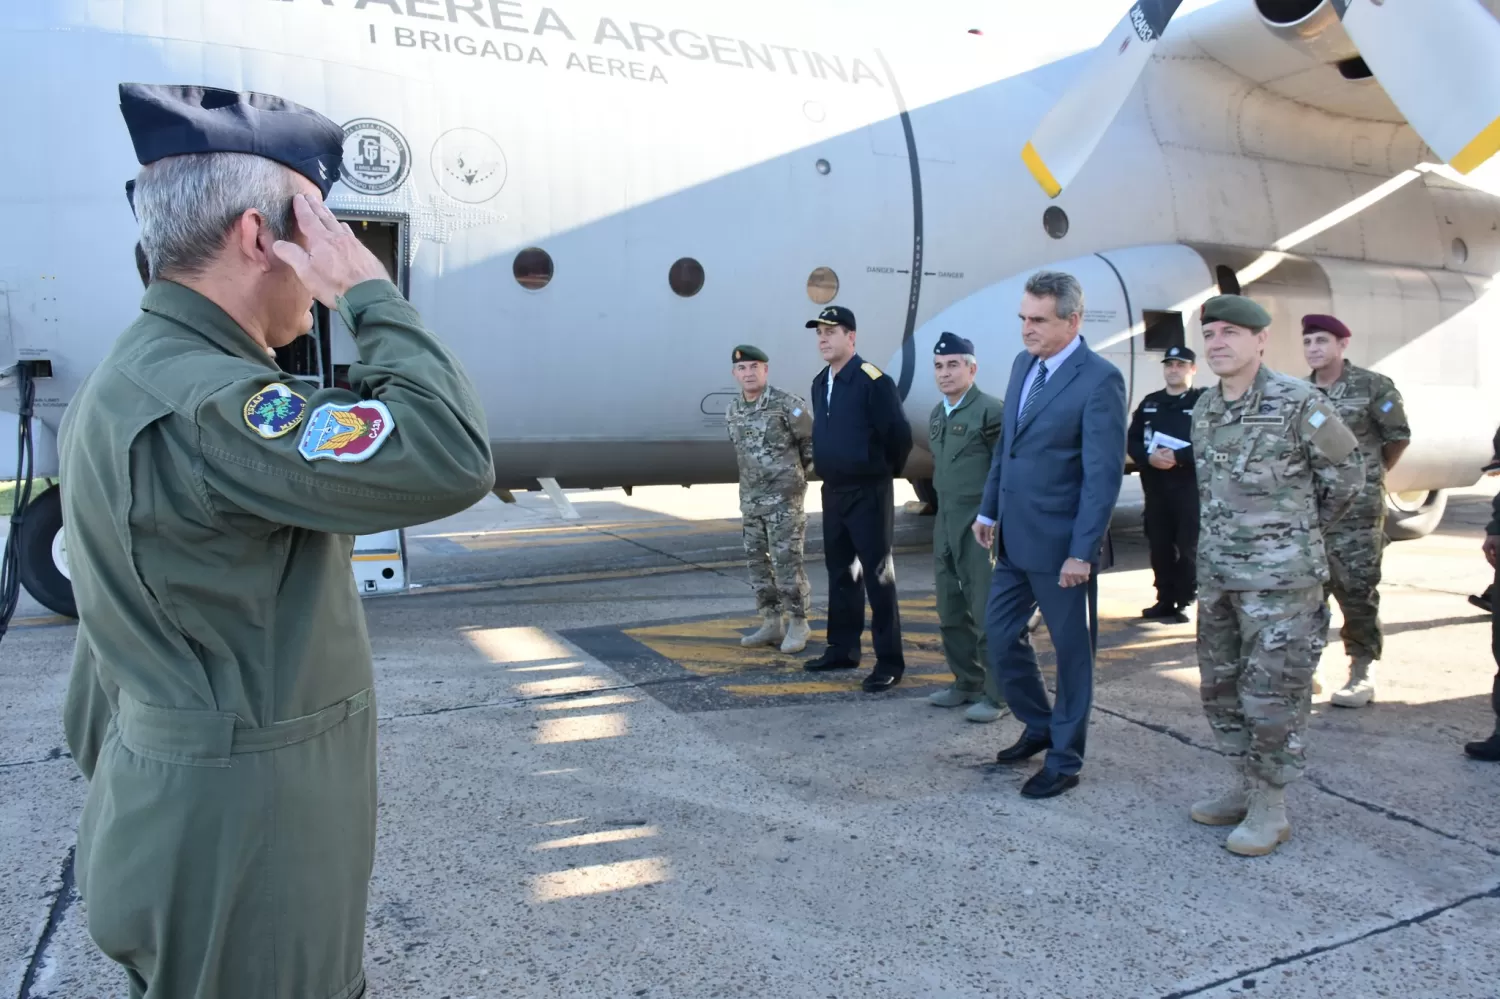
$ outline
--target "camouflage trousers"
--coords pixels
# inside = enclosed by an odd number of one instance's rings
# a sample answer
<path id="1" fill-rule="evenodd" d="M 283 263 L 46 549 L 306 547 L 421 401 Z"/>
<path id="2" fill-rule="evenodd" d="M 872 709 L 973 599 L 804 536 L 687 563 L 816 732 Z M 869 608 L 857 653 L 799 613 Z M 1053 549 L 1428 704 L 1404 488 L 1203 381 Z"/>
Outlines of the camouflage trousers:
<path id="1" fill-rule="evenodd" d="M 811 589 L 804 568 L 806 519 L 801 500 L 787 499 L 783 505 L 773 508 L 742 512 L 743 539 L 751 584 L 755 590 L 758 612 L 773 611 L 806 618 Z"/>
<path id="2" fill-rule="evenodd" d="M 1325 598 L 1332 595 L 1338 602 L 1345 621 L 1340 633 L 1346 653 L 1352 658 L 1381 659 L 1383 644 L 1378 615 L 1382 559 L 1385 542 L 1383 507 L 1377 516 L 1352 512 L 1325 532 L 1325 536 L 1331 580 L 1324 588 Z"/>
<path id="3" fill-rule="evenodd" d="M 1247 756 L 1250 772 L 1274 785 L 1285 785 L 1300 775 L 1304 767 L 1304 740 L 1311 699 L 1311 681 L 1325 643 L 1329 612 L 1320 585 L 1291 590 L 1257 591 L 1202 590 L 1198 604 L 1197 645 L 1202 703 L 1220 747 L 1232 755 Z"/>

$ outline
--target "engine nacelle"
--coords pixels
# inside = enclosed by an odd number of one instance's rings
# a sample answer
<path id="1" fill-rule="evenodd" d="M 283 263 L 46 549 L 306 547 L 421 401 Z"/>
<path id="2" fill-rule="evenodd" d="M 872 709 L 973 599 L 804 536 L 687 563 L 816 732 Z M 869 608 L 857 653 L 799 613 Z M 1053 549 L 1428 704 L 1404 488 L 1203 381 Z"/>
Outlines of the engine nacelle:
<path id="1" fill-rule="evenodd" d="M 1262 20 L 1277 37 L 1320 62 L 1339 63 L 1358 58 L 1358 50 L 1344 28 L 1338 6 L 1331 0 L 1255 0 L 1255 5 Z"/>

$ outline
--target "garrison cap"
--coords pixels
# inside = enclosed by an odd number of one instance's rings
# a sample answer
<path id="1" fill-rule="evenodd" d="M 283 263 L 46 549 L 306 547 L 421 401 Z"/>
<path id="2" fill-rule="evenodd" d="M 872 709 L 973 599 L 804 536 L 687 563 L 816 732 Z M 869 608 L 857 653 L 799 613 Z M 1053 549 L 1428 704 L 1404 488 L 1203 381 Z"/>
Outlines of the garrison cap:
<path id="1" fill-rule="evenodd" d="M 166 157 L 195 153 L 236 152 L 261 156 L 283 164 L 315 183 L 325 198 L 339 177 L 344 141 L 343 129 L 323 115 L 287 100 L 269 95 L 207 87 L 126 83 L 119 86 L 120 106 L 139 161 L 144 166 Z"/>
<path id="2" fill-rule="evenodd" d="M 940 335 L 934 349 L 934 355 L 975 355 L 974 344 L 967 339 L 952 333 L 945 332 Z"/>
<path id="3" fill-rule="evenodd" d="M 1196 363 L 1196 355 L 1192 350 L 1184 346 L 1173 346 L 1166 351 L 1163 357 L 1163 363 L 1173 360 L 1178 360 L 1192 363 Z"/>
<path id="4" fill-rule="evenodd" d="M 1348 327 L 1342 322 L 1333 316 L 1317 314 L 1313 314 L 1302 317 L 1303 332 L 1307 333 L 1320 331 L 1327 332 L 1342 340 L 1350 339 L 1352 334 Z"/>
<path id="5" fill-rule="evenodd" d="M 1216 321 L 1226 322 L 1249 329 L 1259 330 L 1269 327 L 1272 321 L 1270 314 L 1260 305 L 1247 297 L 1236 295 L 1221 295 L 1209 299 L 1202 308 L 1200 321 L 1204 324 Z"/>
<path id="6" fill-rule="evenodd" d="M 732 351 L 732 362 L 755 361 L 768 363 L 769 359 L 765 352 L 752 345 L 739 345 Z"/>
<path id="7" fill-rule="evenodd" d="M 852 332 L 856 330 L 854 313 L 849 309 L 838 306 L 830 306 L 822 310 L 817 318 L 806 323 L 806 328 L 812 329 L 822 325 L 839 325 Z"/>

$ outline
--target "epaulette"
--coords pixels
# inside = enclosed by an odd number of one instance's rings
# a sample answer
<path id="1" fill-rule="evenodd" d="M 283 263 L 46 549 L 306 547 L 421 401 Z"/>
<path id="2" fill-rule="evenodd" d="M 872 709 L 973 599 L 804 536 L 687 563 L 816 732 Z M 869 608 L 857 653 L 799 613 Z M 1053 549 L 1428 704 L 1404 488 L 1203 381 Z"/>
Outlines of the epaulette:
<path id="1" fill-rule="evenodd" d="M 882 376 L 882 372 L 876 366 L 868 362 L 862 364 L 861 369 L 873 380 L 878 379 Z"/>

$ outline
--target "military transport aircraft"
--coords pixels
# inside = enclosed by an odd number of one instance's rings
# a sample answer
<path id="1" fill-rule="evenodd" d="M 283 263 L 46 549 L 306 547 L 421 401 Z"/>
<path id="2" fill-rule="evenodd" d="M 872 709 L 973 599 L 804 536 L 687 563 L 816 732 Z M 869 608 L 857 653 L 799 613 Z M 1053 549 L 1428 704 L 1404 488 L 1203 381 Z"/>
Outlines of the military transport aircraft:
<path id="1" fill-rule="evenodd" d="M 1391 478 L 1392 535 L 1419 535 L 1437 526 L 1447 489 L 1475 482 L 1500 414 L 1500 199 L 1470 176 L 1500 145 L 1500 0 L 1224 0 L 1173 19 L 1180 0 L 1138 0 L 1101 46 L 1058 59 L 1053 51 L 1071 32 L 1065 3 L 1012 0 L 982 33 L 933 32 L 806 3 L 692 4 L 642 0 L 15 0 L 0 7 L 0 89 L 9 95 L 0 167 L 0 419 L 0 477 L 57 474 L 56 429 L 71 396 L 137 309 L 136 227 L 122 187 L 138 168 L 116 104 L 120 81 L 192 83 L 273 93 L 322 110 L 345 128 L 345 177 L 328 200 L 385 259 L 394 279 L 463 360 L 484 393 L 500 489 L 613 486 L 731 481 L 736 469 L 723 427 L 732 344 L 754 341 L 771 354 L 773 381 L 803 391 L 821 365 L 802 323 L 829 301 L 857 312 L 860 352 L 894 374 L 919 432 L 936 397 L 927 358 L 943 329 L 974 339 L 992 391 L 1020 344 L 1016 308 L 1024 276 L 1045 265 L 1076 272 L 1088 292 L 1085 336 L 1126 374 L 1133 402 L 1160 386 L 1160 352 L 1198 339 L 1197 304 L 1221 290 L 1251 293 L 1275 315 L 1271 365 L 1300 374 L 1299 316 L 1332 311 L 1356 330 L 1350 359 L 1393 375 L 1406 398 L 1415 440 Z M 56 489 L 37 492 L 15 543 L 28 591 L 55 611 L 73 611 Z M 329 315 L 281 360 L 286 370 L 334 384 L 355 354 L 348 336 Z M 922 488 L 931 456 L 918 448 L 906 472 Z"/>

